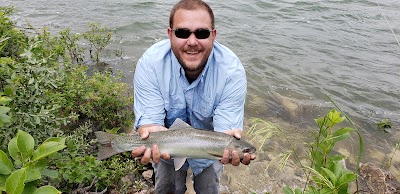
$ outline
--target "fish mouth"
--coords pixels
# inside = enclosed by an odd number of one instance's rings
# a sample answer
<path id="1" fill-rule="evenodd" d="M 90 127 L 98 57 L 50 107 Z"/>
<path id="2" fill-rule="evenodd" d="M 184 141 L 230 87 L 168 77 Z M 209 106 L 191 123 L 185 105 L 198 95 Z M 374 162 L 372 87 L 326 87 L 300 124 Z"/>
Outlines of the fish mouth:
<path id="1" fill-rule="evenodd" d="M 256 152 L 256 149 L 252 149 L 248 148 L 246 149 L 245 149 L 241 152 L 246 153 L 252 154 Z"/>

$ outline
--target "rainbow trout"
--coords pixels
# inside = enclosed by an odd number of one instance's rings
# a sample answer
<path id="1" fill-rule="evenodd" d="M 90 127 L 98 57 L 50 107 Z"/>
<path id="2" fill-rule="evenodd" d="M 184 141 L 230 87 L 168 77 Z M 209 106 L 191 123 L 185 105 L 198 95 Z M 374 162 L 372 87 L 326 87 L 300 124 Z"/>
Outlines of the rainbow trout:
<path id="1" fill-rule="evenodd" d="M 167 131 L 163 131 L 151 133 L 148 138 L 144 140 L 138 135 L 132 136 L 121 136 L 99 131 L 95 132 L 95 134 L 101 145 L 99 151 L 97 159 L 102 160 L 122 152 L 131 151 L 138 147 L 143 146 L 150 147 L 155 144 L 157 144 L 161 153 L 168 153 L 173 159 L 174 157 L 175 170 L 179 170 L 183 165 L 187 158 L 193 158 L 212 159 L 217 160 L 221 159 L 225 148 L 237 150 L 241 159 L 243 157 L 243 153 L 255 153 L 256 148 L 244 140 L 239 140 L 232 136 L 224 133 L 204 130 L 195 129 L 180 119 L 178 117 Z"/>

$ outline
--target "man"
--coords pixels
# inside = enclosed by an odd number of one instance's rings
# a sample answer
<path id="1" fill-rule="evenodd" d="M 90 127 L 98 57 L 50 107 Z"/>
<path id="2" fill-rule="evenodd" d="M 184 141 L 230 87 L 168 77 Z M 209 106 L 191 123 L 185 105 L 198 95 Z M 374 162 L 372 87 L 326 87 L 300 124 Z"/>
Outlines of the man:
<path id="1" fill-rule="evenodd" d="M 244 68 L 235 54 L 229 49 L 215 41 L 217 32 L 214 23 L 214 15 L 209 5 L 200 0 L 182 0 L 175 5 L 171 11 L 168 32 L 169 40 L 160 41 L 148 49 L 139 60 L 136 69 L 134 79 L 134 96 L 135 126 L 142 138 L 146 138 L 153 132 L 167 130 L 176 118 L 180 118 L 195 128 L 227 133 L 237 138 L 241 137 L 243 125 L 244 106 L 246 93 L 246 77 Z M 193 170 L 194 178 L 194 188 L 197 193 L 219 193 L 219 182 L 223 164 L 230 163 L 234 165 L 247 164 L 257 156 L 246 153 L 240 162 L 237 150 L 225 150 L 223 158 L 219 161 L 204 159 L 187 159 L 185 165 L 178 171 L 174 170 L 173 162 L 168 153 L 160 153 L 156 144 L 152 148 L 140 147 L 132 151 L 132 157 L 142 156 L 141 162 L 146 165 L 153 158 L 156 179 L 155 184 L 156 193 L 184 193 L 186 189 L 186 174 L 189 167 Z"/>

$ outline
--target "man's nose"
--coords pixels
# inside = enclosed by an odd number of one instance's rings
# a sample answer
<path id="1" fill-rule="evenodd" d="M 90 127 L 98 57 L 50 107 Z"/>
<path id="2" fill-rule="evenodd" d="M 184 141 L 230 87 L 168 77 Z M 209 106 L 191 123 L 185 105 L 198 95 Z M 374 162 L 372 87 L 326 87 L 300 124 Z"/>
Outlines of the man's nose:
<path id="1" fill-rule="evenodd" d="M 187 43 L 190 47 L 191 46 L 197 45 L 197 41 L 198 41 L 194 33 L 192 32 L 188 38 Z"/>

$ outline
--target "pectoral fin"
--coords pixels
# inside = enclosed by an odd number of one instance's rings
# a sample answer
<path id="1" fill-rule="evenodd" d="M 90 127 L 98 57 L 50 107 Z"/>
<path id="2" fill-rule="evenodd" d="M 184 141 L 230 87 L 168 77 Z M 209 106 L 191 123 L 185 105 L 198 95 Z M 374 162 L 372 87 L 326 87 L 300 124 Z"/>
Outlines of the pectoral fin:
<path id="1" fill-rule="evenodd" d="M 186 160 L 186 158 L 174 158 L 174 163 L 175 171 L 177 171 L 185 164 Z"/>

